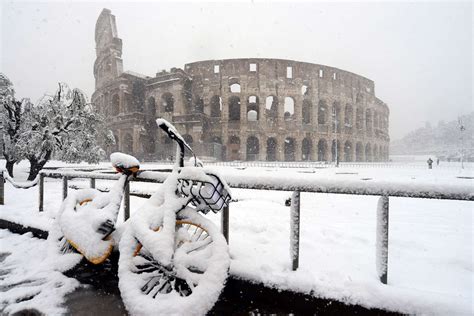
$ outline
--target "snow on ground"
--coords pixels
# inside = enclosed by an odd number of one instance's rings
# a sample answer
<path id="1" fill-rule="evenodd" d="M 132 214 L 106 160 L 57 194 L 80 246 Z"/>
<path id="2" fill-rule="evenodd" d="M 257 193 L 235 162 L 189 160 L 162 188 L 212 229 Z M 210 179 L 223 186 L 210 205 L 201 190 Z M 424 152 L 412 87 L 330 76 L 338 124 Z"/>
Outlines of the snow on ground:
<path id="1" fill-rule="evenodd" d="M 53 266 L 47 257 L 46 246 L 46 241 L 35 238 L 29 233 L 21 235 L 14 234 L 1 228 L 0 233 L 0 243 L 1 245 L 0 256 L 2 258 L 0 268 L 0 314 L 7 315 L 26 310 L 35 310 L 40 312 L 45 315 L 58 315 L 66 313 L 67 309 L 63 305 L 65 295 L 76 289 L 81 284 L 76 280 L 65 276 L 61 273 L 52 269 Z"/>
<path id="2" fill-rule="evenodd" d="M 304 193 L 301 197 L 301 221 L 300 266 L 297 272 L 292 271 L 289 250 L 289 207 L 284 206 L 284 201 L 292 192 L 243 190 L 233 189 L 234 198 L 238 200 L 230 205 L 230 232 L 231 274 L 253 281 L 284 289 L 289 289 L 370 307 L 376 307 L 413 314 L 458 315 L 471 315 L 473 311 L 473 239 L 472 202 L 398 198 L 390 198 L 390 213 L 388 285 L 382 285 L 377 279 L 375 267 L 375 216 L 378 197 Z M 461 176 L 472 177 L 474 171 L 439 167 L 432 170 L 421 168 L 345 168 L 311 169 L 247 168 L 243 170 L 226 167 L 216 167 L 223 176 L 249 175 L 298 174 L 303 178 L 309 174 L 297 172 L 313 172 L 323 179 L 336 178 L 343 180 L 366 177 L 399 182 L 418 180 L 422 183 L 440 183 L 464 185 L 473 188 L 474 180 L 457 178 Z M 37 188 L 25 190 L 15 189 L 7 182 L 5 195 L 6 205 L 0 207 L 0 218 L 23 222 L 42 228 L 47 228 L 61 201 L 61 184 L 59 180 L 47 179 L 45 186 L 45 213 L 37 214 Z M 147 183 L 132 183 L 131 190 L 153 191 L 160 185 Z M 144 199 L 131 197 L 132 213 L 140 207 Z M 219 225 L 221 214 L 208 214 L 209 218 Z M 97 186 L 110 187 L 110 181 L 97 181 Z M 70 184 L 87 185 L 87 181 L 75 180 Z M 156 168 L 156 165 L 143 164 L 141 168 Z M 22 174 L 18 167 L 20 179 Z M 31 238 L 24 243 L 30 243 Z"/>

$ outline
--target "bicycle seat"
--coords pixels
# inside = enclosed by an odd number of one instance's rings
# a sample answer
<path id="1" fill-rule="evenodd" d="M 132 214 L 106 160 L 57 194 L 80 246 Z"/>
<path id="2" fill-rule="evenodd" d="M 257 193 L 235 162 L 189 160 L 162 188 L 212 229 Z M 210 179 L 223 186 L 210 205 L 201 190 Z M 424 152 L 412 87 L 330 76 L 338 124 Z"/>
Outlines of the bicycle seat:
<path id="1" fill-rule="evenodd" d="M 140 164 L 138 160 L 138 159 L 133 156 L 118 152 L 117 152 L 110 154 L 110 160 L 112 164 L 112 165 L 117 171 L 117 172 L 125 174 L 136 174 L 139 170 Z"/>

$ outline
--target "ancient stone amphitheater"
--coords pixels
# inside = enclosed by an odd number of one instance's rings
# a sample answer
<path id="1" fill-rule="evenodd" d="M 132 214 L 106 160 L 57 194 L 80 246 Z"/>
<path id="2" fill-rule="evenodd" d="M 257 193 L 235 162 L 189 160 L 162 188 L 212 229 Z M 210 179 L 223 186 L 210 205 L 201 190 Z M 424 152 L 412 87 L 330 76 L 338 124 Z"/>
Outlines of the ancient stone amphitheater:
<path id="1" fill-rule="evenodd" d="M 175 68 L 157 73 L 154 78 L 123 70 L 122 59 L 122 42 L 117 33 L 115 18 L 108 9 L 104 9 L 98 18 L 95 37 L 97 58 L 93 69 L 97 87 L 91 99 L 107 119 L 108 127 L 114 132 L 116 144 L 107 151 L 121 150 L 146 160 L 165 159 L 174 154 L 170 140 L 155 128 L 154 120 L 158 117 L 164 117 L 173 123 L 200 156 L 214 157 L 219 160 L 315 161 L 388 161 L 389 140 L 388 129 L 389 107 L 375 96 L 374 82 L 356 74 L 333 67 L 290 60 L 256 58 L 213 60 L 202 61 L 186 64 L 184 69 Z"/>

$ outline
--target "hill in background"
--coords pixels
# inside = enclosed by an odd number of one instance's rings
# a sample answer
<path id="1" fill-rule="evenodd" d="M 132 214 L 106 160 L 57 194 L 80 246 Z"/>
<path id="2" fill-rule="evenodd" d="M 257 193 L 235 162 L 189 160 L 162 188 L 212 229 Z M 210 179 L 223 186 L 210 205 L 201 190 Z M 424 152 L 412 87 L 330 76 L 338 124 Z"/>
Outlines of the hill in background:
<path id="1" fill-rule="evenodd" d="M 432 126 L 428 122 L 424 127 L 414 130 L 401 139 L 397 140 L 391 142 L 390 151 L 390 155 L 433 155 L 443 160 L 447 160 L 456 161 L 460 160 L 462 148 L 464 148 L 464 161 L 474 161 L 474 112 L 467 115 L 461 116 L 459 120 L 452 121 L 448 122 L 440 121 L 437 126 Z M 462 133 L 460 130 L 460 121 L 465 129 Z"/>

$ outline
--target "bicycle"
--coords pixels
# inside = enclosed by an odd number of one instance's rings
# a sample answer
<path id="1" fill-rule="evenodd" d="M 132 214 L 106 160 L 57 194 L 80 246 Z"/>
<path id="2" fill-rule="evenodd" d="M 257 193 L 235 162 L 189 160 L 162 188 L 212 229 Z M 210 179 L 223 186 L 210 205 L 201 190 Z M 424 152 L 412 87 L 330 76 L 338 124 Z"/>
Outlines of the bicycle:
<path id="1" fill-rule="evenodd" d="M 199 166 L 198 160 L 191 148 L 173 126 L 164 119 L 157 119 L 157 124 L 172 139 L 177 143 L 177 159 L 172 171 L 160 188 L 123 226 L 119 233 L 113 232 L 118 212 L 117 199 L 121 200 L 126 182 L 138 171 L 138 163 L 128 164 L 122 168 L 124 172 L 115 186 L 115 193 L 109 192 L 108 199 L 114 201 L 107 216 L 87 222 L 89 226 L 96 229 L 95 241 L 101 237 L 97 248 L 87 238 L 79 245 L 71 237 L 72 233 L 67 229 L 60 229 L 63 236 L 61 250 L 66 255 L 77 251 L 92 263 L 100 263 L 108 257 L 114 244 L 118 243 L 120 253 L 118 274 L 121 296 L 128 311 L 134 315 L 164 314 L 183 315 L 203 315 L 215 304 L 225 284 L 230 264 L 230 260 L 227 242 L 216 225 L 199 213 L 218 212 L 228 205 L 231 199 L 230 190 L 225 182 L 215 172 Z M 97 204 L 97 192 L 90 189 L 65 200 L 60 214 L 64 214 L 64 209 L 73 210 L 72 203 L 78 209 L 90 203 L 91 207 Z M 184 166 L 185 149 L 189 150 L 194 158 L 194 166 Z M 59 220 L 59 227 L 63 227 L 67 222 Z M 56 233 L 53 237 L 61 241 L 60 234 Z"/>

